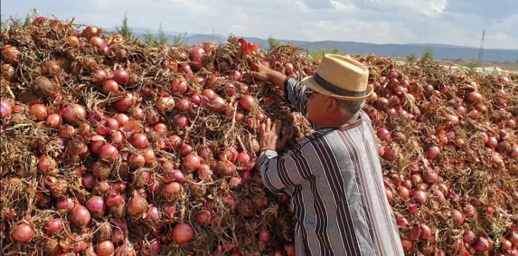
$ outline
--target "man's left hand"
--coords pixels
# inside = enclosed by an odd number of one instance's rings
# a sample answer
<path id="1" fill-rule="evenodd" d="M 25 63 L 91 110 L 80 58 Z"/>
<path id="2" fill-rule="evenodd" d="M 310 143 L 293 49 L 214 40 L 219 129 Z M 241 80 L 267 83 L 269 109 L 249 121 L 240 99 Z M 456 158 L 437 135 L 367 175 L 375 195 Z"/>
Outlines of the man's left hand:
<path id="1" fill-rule="evenodd" d="M 266 122 L 261 125 L 261 135 L 259 141 L 260 149 L 261 151 L 268 150 L 272 150 L 277 151 L 282 150 L 287 142 L 290 138 L 290 136 L 285 136 L 281 139 L 279 139 L 281 132 L 281 122 L 279 121 L 272 123 L 268 117 Z"/>

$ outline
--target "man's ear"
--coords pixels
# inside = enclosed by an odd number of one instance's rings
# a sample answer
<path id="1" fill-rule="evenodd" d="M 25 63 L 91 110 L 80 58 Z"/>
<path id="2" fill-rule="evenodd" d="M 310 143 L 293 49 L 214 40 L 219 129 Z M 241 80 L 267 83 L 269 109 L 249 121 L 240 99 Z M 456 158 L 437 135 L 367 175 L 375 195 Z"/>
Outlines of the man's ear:
<path id="1" fill-rule="evenodd" d="M 337 99 L 333 98 L 334 97 L 329 97 L 327 101 L 326 102 L 326 108 L 328 112 L 333 112 L 337 110 L 338 108 L 338 103 Z"/>

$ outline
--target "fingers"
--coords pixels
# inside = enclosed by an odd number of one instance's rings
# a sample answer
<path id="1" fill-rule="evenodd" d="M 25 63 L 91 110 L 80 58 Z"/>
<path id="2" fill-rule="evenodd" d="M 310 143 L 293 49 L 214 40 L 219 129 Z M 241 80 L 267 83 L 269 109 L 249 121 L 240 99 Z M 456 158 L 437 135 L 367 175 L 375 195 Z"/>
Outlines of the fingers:
<path id="1" fill-rule="evenodd" d="M 269 118 L 267 118 L 266 123 L 266 128 L 267 130 L 265 131 L 270 131 L 271 129 L 271 119 Z"/>
<path id="2" fill-rule="evenodd" d="M 281 134 L 281 130 L 282 126 L 281 121 L 277 120 L 274 125 L 276 127 L 271 129 L 275 129 L 276 134 L 279 136 Z"/>

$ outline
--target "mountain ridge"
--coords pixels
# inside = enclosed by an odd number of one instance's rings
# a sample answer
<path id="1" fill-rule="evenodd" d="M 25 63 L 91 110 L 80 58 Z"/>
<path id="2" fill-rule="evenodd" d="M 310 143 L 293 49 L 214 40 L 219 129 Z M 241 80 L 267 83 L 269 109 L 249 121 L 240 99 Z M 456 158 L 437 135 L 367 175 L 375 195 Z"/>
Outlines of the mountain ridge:
<path id="1" fill-rule="evenodd" d="M 274 39 L 280 43 L 289 43 L 297 45 L 310 51 L 324 50 L 328 51 L 337 47 L 339 51 L 346 53 L 363 55 L 368 54 L 373 54 L 386 57 L 404 57 L 412 55 L 419 57 L 423 55 L 426 51 L 432 51 L 434 59 L 452 60 L 477 61 L 480 48 L 474 47 L 445 44 L 430 44 L 418 43 L 396 44 L 382 44 L 348 41 L 342 41 L 330 40 L 311 42 L 313 41 L 278 39 Z M 175 42 L 180 36 L 184 44 L 189 46 L 200 45 L 204 42 L 222 43 L 227 41 L 228 37 L 220 34 L 211 34 L 163 31 L 169 42 Z M 518 63 L 518 49 L 483 49 L 482 61 L 486 62 L 509 63 Z M 256 37 L 241 37 L 257 45 L 264 50 L 270 47 L 268 39 L 264 39 Z M 142 28 L 132 28 L 135 36 L 141 39 L 146 32 L 157 35 L 159 31 Z M 116 28 L 111 28 L 107 31 L 116 31 Z"/>

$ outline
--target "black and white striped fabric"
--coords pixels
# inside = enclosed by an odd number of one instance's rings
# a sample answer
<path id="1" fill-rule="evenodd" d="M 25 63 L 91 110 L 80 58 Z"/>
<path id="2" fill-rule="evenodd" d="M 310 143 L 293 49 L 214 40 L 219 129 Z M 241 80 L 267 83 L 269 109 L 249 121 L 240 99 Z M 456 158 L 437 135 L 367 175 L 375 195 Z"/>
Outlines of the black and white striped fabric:
<path id="1" fill-rule="evenodd" d="M 380 163 L 376 146 L 376 140 L 369 117 L 362 111 L 360 120 L 350 125 L 339 129 L 320 129 L 299 143 L 298 147 L 281 156 L 271 150 L 263 151 L 258 159 L 259 169 L 265 186 L 274 193 L 287 193 L 291 195 L 295 221 L 295 242 L 297 255 L 355 255 L 378 256 L 404 255 L 395 219 L 385 194 Z M 304 114 L 306 101 L 304 97 L 305 86 L 293 79 L 286 80 L 287 99 Z"/>

